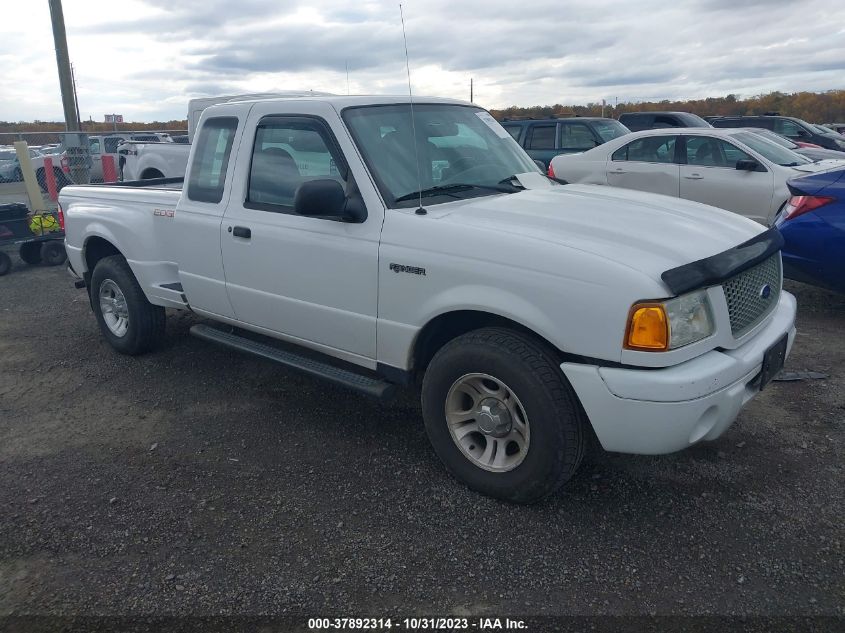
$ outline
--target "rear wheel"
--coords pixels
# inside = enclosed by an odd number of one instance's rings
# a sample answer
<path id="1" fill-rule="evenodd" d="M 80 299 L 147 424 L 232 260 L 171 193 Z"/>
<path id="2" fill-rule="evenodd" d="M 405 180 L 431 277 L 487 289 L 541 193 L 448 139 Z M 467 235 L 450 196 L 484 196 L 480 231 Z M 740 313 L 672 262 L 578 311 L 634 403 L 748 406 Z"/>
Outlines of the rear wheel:
<path id="1" fill-rule="evenodd" d="M 12 263 L 10 257 L 6 253 L 0 252 L 0 276 L 6 275 L 11 269 Z"/>
<path id="2" fill-rule="evenodd" d="M 110 344 L 119 352 L 131 355 L 137 355 L 154 349 L 164 336 L 166 319 L 164 308 L 150 303 L 147 299 L 125 259 L 118 254 L 100 259 L 94 269 L 90 285 L 92 307 L 103 334 Z"/>
<path id="3" fill-rule="evenodd" d="M 142 180 L 164 178 L 164 175 L 159 171 L 155 169 L 148 169 L 142 174 L 141 178 Z"/>
<path id="4" fill-rule="evenodd" d="M 534 502 L 554 492 L 574 474 L 581 462 L 587 438 L 585 417 L 576 396 L 560 370 L 551 350 L 533 338 L 508 329 L 486 328 L 463 335 L 446 344 L 433 358 L 423 379 L 422 406 L 426 430 L 437 454 L 451 474 L 475 490 L 497 498 L 520 503 Z"/>
<path id="5" fill-rule="evenodd" d="M 31 265 L 35 265 L 41 262 L 41 245 L 37 242 L 26 242 L 21 245 L 19 251 L 20 258 L 27 264 Z"/>
<path id="6" fill-rule="evenodd" d="M 42 244 L 40 248 L 40 256 L 42 261 L 49 266 L 54 266 L 62 264 L 66 259 L 67 257 L 64 245 L 60 240 L 50 240 Z"/>

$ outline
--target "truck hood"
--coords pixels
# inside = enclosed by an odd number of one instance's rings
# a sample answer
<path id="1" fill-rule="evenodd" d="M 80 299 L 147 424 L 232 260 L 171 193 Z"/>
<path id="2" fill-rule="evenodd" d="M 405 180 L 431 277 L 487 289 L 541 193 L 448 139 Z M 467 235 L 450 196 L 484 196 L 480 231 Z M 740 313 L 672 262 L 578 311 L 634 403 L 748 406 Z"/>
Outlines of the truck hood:
<path id="1" fill-rule="evenodd" d="M 762 226 L 744 217 L 713 207 L 672 197 L 595 185 L 570 184 L 564 186 L 527 190 L 512 194 L 471 199 L 431 207 L 428 212 L 445 221 L 476 231 L 493 231 L 523 238 L 523 244 L 514 244 L 514 248 L 530 248 L 530 242 L 553 243 L 565 248 L 587 252 L 641 272 L 662 284 L 659 276 L 666 270 L 720 253 L 748 240 L 765 230 Z"/>

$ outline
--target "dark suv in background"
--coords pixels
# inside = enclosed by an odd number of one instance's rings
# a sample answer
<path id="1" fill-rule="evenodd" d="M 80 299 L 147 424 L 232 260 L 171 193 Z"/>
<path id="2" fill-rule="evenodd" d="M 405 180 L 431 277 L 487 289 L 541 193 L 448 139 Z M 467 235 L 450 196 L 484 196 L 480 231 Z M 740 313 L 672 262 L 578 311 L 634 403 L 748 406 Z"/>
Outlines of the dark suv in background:
<path id="1" fill-rule="evenodd" d="M 796 142 L 812 143 L 828 149 L 845 152 L 845 138 L 831 130 L 825 131 L 821 128 L 798 118 L 776 115 L 748 115 L 744 116 L 730 116 L 706 117 L 715 128 L 732 128 L 753 127 L 771 130 Z"/>
<path id="2" fill-rule="evenodd" d="M 532 159 L 541 161 L 547 169 L 552 158 L 560 154 L 583 152 L 630 132 L 628 128 L 613 119 L 596 117 L 568 117 L 566 118 L 534 119 L 502 119 L 501 124 L 526 151 Z"/>
<path id="3" fill-rule="evenodd" d="M 695 114 L 684 112 L 632 112 L 621 114 L 618 121 L 634 132 L 648 129 L 702 127 L 712 127 L 704 119 Z"/>

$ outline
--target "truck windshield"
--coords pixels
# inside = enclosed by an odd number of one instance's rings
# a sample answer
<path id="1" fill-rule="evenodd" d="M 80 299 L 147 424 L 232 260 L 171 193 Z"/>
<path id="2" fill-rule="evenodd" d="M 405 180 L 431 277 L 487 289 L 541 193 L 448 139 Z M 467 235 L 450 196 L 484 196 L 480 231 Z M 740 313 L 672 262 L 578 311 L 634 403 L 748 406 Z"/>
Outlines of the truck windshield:
<path id="1" fill-rule="evenodd" d="M 410 104 L 352 107 L 344 110 L 343 118 L 370 169 L 385 200 L 390 207 L 399 208 L 416 206 L 416 193 L 425 191 L 426 204 L 435 204 L 465 197 L 496 195 L 515 189 L 502 184 L 517 174 L 539 171 L 537 166 L 504 128 L 486 111 L 468 105 L 414 103 L 412 122 Z"/>

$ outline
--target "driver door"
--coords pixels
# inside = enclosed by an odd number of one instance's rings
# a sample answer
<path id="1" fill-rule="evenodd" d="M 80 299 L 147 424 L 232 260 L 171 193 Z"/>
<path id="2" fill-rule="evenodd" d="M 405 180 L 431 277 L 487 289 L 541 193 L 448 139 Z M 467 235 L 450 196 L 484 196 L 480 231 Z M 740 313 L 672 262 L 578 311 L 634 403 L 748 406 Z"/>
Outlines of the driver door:
<path id="1" fill-rule="evenodd" d="M 272 114 L 273 103 L 255 105 L 247 129 L 253 130 L 253 138 L 244 138 L 236 167 L 240 189 L 234 190 L 220 230 L 227 291 L 237 319 L 244 324 L 352 360 L 375 359 L 379 242 L 384 210 L 367 203 L 369 217 L 362 223 L 343 222 L 335 218 L 307 217 L 296 214 L 293 209 L 297 187 L 304 181 L 315 179 L 337 179 L 349 192 L 356 189 L 356 177 L 344 158 L 338 138 L 342 135 L 331 128 L 321 110 L 326 103 L 302 104 L 302 113 L 295 116 Z"/>

